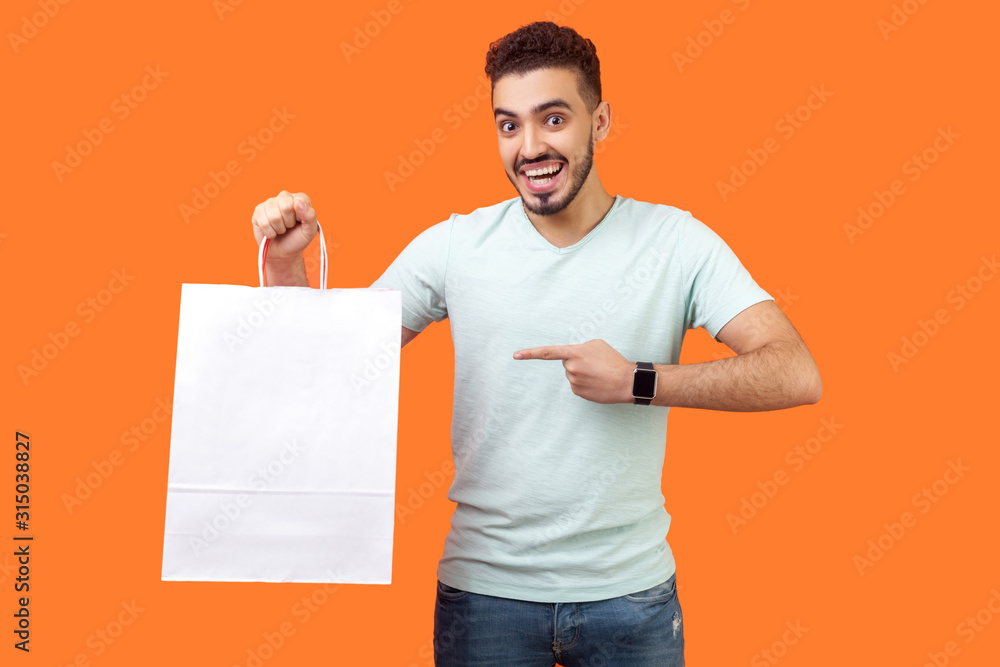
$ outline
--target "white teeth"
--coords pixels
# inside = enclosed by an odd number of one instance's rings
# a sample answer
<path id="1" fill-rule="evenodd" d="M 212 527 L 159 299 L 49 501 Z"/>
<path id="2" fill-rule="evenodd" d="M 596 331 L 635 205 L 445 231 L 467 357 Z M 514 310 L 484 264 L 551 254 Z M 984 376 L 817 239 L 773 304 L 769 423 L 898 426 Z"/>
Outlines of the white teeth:
<path id="1" fill-rule="evenodd" d="M 551 176 L 549 178 L 533 180 L 532 182 L 536 184 L 543 184 L 548 182 L 552 180 Z"/>
<path id="2" fill-rule="evenodd" d="M 533 170 L 526 170 L 525 174 L 530 177 L 534 177 L 541 176 L 546 174 L 553 173 L 561 169 L 562 165 L 556 164 L 545 168 Z"/>

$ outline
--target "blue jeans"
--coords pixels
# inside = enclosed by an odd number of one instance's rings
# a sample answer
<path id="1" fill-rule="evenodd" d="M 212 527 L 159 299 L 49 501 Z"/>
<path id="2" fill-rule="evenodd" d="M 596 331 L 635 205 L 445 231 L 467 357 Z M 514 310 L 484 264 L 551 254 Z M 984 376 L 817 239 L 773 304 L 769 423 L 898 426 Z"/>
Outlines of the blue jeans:
<path id="1" fill-rule="evenodd" d="M 557 663 L 566 667 L 684 667 L 682 613 L 676 590 L 675 573 L 666 581 L 649 589 L 601 601 L 570 603 L 543 603 L 517 600 L 466 592 L 438 582 L 434 621 L 434 657 L 436 667 L 552 667 Z"/>

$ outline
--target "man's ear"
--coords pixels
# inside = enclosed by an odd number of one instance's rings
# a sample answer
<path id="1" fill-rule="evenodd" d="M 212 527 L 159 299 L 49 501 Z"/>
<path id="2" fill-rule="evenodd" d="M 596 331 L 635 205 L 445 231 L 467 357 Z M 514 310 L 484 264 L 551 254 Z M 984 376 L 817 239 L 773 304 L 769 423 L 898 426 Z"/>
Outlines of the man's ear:
<path id="1" fill-rule="evenodd" d="M 594 136 L 595 142 L 603 141 L 609 134 L 611 119 L 611 109 L 610 104 L 607 100 L 603 100 L 598 105 L 593 112 Z"/>

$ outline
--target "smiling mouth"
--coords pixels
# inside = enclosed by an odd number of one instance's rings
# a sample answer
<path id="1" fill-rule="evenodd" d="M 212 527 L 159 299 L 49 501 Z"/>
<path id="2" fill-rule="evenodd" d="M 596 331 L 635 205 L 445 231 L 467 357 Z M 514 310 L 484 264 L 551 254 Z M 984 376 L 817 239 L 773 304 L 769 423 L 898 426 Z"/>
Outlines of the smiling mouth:
<path id="1" fill-rule="evenodd" d="M 541 185 L 548 183 L 562 170 L 563 164 L 554 164 L 547 167 L 536 169 L 528 169 L 523 172 L 524 174 L 532 184 Z"/>

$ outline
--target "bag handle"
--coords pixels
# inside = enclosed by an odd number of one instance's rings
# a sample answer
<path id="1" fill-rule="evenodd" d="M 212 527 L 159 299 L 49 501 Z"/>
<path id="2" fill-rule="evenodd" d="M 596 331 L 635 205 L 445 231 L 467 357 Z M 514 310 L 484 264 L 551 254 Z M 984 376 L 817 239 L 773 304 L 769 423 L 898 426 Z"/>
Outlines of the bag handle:
<path id="1" fill-rule="evenodd" d="M 320 275 L 320 289 L 326 289 L 327 282 L 328 262 L 327 251 L 322 228 L 317 219 L 317 225 L 319 234 L 321 260 Z M 260 287 L 264 287 L 264 265 L 266 261 L 267 247 L 270 239 L 265 237 L 259 247 L 258 260 L 258 268 Z"/>

